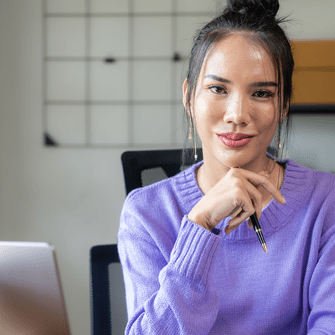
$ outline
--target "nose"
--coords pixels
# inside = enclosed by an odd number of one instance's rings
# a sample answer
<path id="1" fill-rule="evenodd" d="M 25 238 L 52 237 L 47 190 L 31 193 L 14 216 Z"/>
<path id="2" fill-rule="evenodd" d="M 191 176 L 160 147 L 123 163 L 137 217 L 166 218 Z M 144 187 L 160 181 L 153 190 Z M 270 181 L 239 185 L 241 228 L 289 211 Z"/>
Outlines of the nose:
<path id="1" fill-rule="evenodd" d="M 237 93 L 233 94 L 232 93 L 228 99 L 227 98 L 224 114 L 224 122 L 227 123 L 234 123 L 237 125 L 247 125 L 250 121 L 251 117 L 250 116 L 250 105 L 247 98 L 241 94 Z"/>

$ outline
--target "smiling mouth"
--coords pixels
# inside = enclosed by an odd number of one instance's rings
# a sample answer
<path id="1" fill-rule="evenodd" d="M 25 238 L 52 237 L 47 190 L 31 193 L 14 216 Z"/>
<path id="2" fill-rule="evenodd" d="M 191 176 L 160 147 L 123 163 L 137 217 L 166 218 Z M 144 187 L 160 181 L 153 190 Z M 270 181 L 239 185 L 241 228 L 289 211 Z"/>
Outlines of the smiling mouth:
<path id="1" fill-rule="evenodd" d="M 228 139 L 236 141 L 246 138 L 250 138 L 254 136 L 252 135 L 245 134 L 241 133 L 237 133 L 231 132 L 230 133 L 226 133 L 218 134 L 218 136 L 221 136 Z"/>
<path id="2" fill-rule="evenodd" d="M 230 148 L 239 148 L 244 146 L 248 144 L 253 138 L 253 136 L 244 134 L 230 133 L 226 133 L 228 134 L 219 134 L 217 135 L 221 142 L 226 146 Z"/>

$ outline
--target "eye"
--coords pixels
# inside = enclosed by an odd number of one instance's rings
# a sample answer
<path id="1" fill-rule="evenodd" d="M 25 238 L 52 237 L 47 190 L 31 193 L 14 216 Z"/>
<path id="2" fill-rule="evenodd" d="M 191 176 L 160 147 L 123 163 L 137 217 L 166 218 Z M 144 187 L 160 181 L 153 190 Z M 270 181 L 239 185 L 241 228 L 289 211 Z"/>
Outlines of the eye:
<path id="1" fill-rule="evenodd" d="M 269 98 L 274 96 L 274 93 L 270 91 L 266 90 L 259 90 L 257 91 L 252 95 L 258 98 Z"/>
<path id="2" fill-rule="evenodd" d="M 225 87 L 218 85 L 212 85 L 208 88 L 214 93 L 217 94 L 222 94 L 226 93 L 226 91 Z"/>

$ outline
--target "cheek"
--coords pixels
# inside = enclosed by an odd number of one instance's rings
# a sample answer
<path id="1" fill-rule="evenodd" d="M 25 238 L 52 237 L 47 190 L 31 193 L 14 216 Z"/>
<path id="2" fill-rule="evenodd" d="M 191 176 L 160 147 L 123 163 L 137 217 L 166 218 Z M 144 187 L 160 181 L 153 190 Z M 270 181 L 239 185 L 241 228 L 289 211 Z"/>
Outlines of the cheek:
<path id="1" fill-rule="evenodd" d="M 262 111 L 265 113 L 259 113 L 252 116 L 253 121 L 260 132 L 264 133 L 262 135 L 267 134 L 266 136 L 273 136 L 273 134 L 277 128 L 278 124 L 278 116 L 276 112 L 272 109 Z"/>
<path id="2" fill-rule="evenodd" d="M 266 115 L 263 119 L 265 121 L 263 121 L 267 126 L 271 125 L 274 121 L 274 116 L 270 115 Z M 256 122 L 263 118 L 261 118 L 257 115 L 253 115 L 252 117 L 251 115 L 251 119 L 255 122 Z"/>
<path id="3" fill-rule="evenodd" d="M 278 118 L 276 111 L 272 108 L 267 109 L 269 110 L 264 110 L 263 119 L 263 123 L 267 125 L 267 126 L 271 126 L 273 124 L 277 122 L 277 116 Z"/>
<path id="4" fill-rule="evenodd" d="M 205 99 L 201 96 L 199 96 L 196 100 L 194 106 L 194 108 L 196 115 L 199 114 L 204 115 L 209 108 L 209 105 L 206 99 Z"/>
<path id="5" fill-rule="evenodd" d="M 196 99 L 194 106 L 194 112 L 197 125 L 198 128 L 209 128 L 210 121 L 213 116 L 213 109 L 211 105 L 208 101 L 208 100 L 200 96 Z"/>
<path id="6" fill-rule="evenodd" d="M 275 113 L 272 113 L 267 115 L 263 122 L 263 128 L 268 134 L 267 136 L 272 139 L 274 136 L 278 125 L 278 121 L 277 116 Z"/>

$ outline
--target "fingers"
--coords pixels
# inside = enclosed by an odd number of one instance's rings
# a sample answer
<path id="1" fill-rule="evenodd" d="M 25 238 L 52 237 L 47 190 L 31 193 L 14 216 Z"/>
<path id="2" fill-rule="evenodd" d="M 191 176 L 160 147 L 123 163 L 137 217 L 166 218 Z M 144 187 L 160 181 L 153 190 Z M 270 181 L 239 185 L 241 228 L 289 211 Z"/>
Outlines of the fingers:
<path id="1" fill-rule="evenodd" d="M 278 203 L 286 203 L 280 192 L 271 182 L 268 177 L 257 173 L 242 169 L 232 168 L 225 176 L 210 189 L 192 209 L 188 215 L 190 220 L 209 230 L 214 227 L 226 217 L 233 217 L 226 229 L 226 232 L 229 233 L 256 212 L 257 217 L 260 218 L 262 210 L 262 194 L 269 192 Z M 264 190 L 260 189 L 261 186 Z"/>
<path id="2" fill-rule="evenodd" d="M 277 202 L 283 204 L 287 201 L 285 199 L 275 185 L 270 181 L 268 177 L 262 174 L 258 174 L 247 170 L 241 169 L 235 169 L 234 167 L 234 171 L 235 170 L 242 174 L 244 178 L 245 178 L 252 184 L 257 188 L 261 186 L 271 194 Z"/>
<path id="3" fill-rule="evenodd" d="M 225 230 L 226 234 L 228 234 L 233 230 L 237 228 L 241 223 L 248 219 L 248 226 L 252 229 L 252 224 L 249 218 L 252 214 L 256 213 L 258 220 L 261 216 L 262 210 L 262 197 L 258 187 L 262 187 L 266 190 L 280 203 L 284 203 L 286 202 L 279 190 L 272 184 L 268 177 L 245 170 L 240 169 L 236 169 L 237 171 L 233 174 L 237 173 L 242 175 L 247 181 L 244 185 L 245 189 L 245 193 L 243 197 L 242 196 L 244 204 L 236 208 L 231 214 L 237 212 L 229 222 L 229 223 Z"/>
<path id="4" fill-rule="evenodd" d="M 249 187 L 247 184 L 247 189 L 246 191 L 242 197 L 243 201 L 238 208 L 240 209 L 239 213 L 238 214 L 234 216 L 234 218 L 229 221 L 229 227 L 227 227 L 226 231 L 228 230 L 229 232 L 236 228 L 243 222 L 247 219 L 254 213 L 255 213 L 255 208 L 257 208 L 256 211 L 257 216 L 260 215 L 262 207 L 261 206 L 261 196 L 259 192 L 255 189 L 255 187 L 250 184 L 249 183 Z"/>
<path id="5" fill-rule="evenodd" d="M 236 207 L 228 216 L 233 218 L 237 216 L 241 211 L 241 208 L 240 207 Z"/>
<path id="6" fill-rule="evenodd" d="M 275 200 L 280 203 L 283 204 L 287 202 L 275 185 L 273 185 L 267 177 L 263 176 L 260 176 L 264 178 L 264 180 L 262 183 L 258 184 L 258 186 L 262 186 L 265 189 L 270 193 L 271 193 Z"/>
<path id="7" fill-rule="evenodd" d="M 238 210 L 244 209 L 242 210 L 250 215 L 256 213 L 258 220 L 261 216 L 262 208 L 262 196 L 259 190 L 259 186 L 252 184 L 248 179 L 243 176 L 239 176 L 238 182 L 236 181 L 234 186 L 238 186 L 239 190 L 245 189 L 243 193 L 237 193 L 238 196 L 241 202 L 239 207 L 236 207 L 229 216 L 231 216 Z M 261 180 L 257 181 L 261 183 Z M 270 182 L 269 180 L 264 182 Z M 236 214 L 234 217 L 238 216 Z"/>
<path id="8" fill-rule="evenodd" d="M 256 187 L 251 184 L 247 184 L 246 187 L 252 203 L 254 210 L 254 212 L 250 214 L 256 213 L 258 219 L 260 219 L 262 211 L 262 196 L 261 194 Z"/>
<path id="9" fill-rule="evenodd" d="M 234 219 L 230 220 L 228 225 L 228 229 L 234 230 L 236 228 L 247 219 L 249 218 L 251 214 L 243 211 L 243 209 Z"/>

